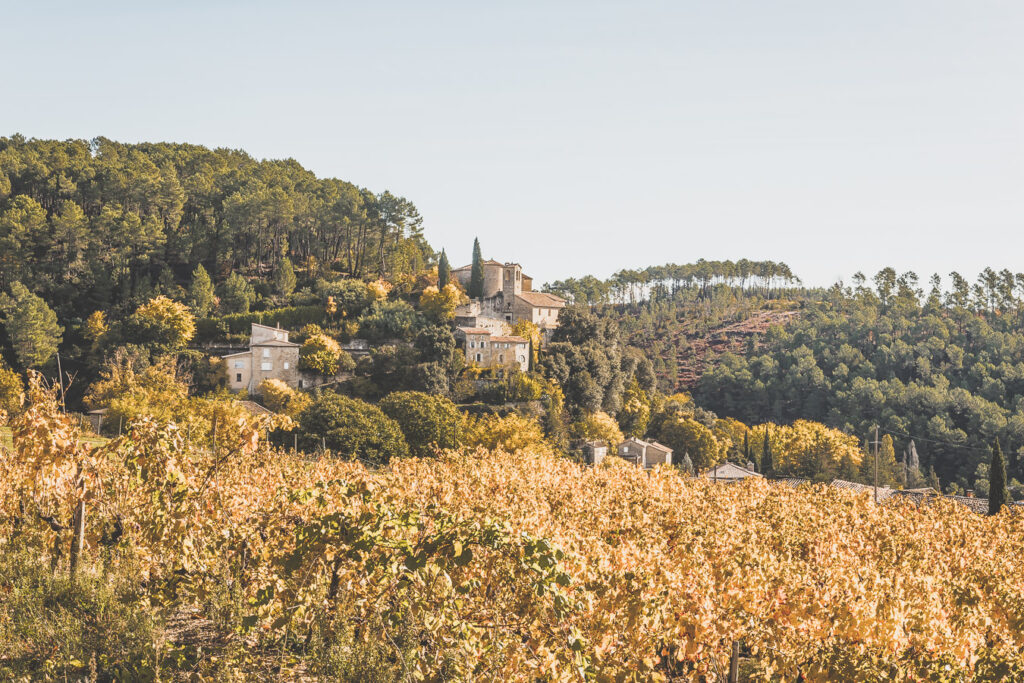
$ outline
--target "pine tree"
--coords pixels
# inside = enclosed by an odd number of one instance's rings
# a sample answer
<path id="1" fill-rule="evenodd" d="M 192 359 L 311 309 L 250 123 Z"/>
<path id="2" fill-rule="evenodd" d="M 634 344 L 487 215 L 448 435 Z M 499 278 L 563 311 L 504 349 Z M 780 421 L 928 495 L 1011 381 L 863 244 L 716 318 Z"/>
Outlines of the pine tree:
<path id="1" fill-rule="evenodd" d="M 1007 487 L 1006 468 L 998 437 L 994 443 L 989 471 L 989 515 L 995 515 L 1009 502 L 1009 493 Z"/>
<path id="2" fill-rule="evenodd" d="M 187 299 L 188 304 L 197 318 L 205 318 L 214 308 L 215 300 L 213 284 L 205 268 L 200 263 L 193 271 Z"/>
<path id="3" fill-rule="evenodd" d="M 438 288 L 442 289 L 449 283 L 451 268 L 445 250 L 442 248 L 438 266 Z"/>
<path id="4" fill-rule="evenodd" d="M 484 289 L 484 274 L 482 254 L 478 238 L 475 238 L 474 243 L 470 283 L 468 292 L 469 298 L 478 299 L 483 297 Z"/>
<path id="5" fill-rule="evenodd" d="M 761 460 L 762 474 L 767 477 L 774 474 L 774 466 L 772 456 L 770 441 L 770 435 L 768 427 L 766 425 L 763 443 L 762 458 Z"/>
<path id="6" fill-rule="evenodd" d="M 55 313 L 42 298 L 32 293 L 21 283 L 16 281 L 11 284 L 11 294 L 0 293 L 0 312 L 3 316 L 3 324 L 19 363 L 25 368 L 40 367 L 55 356 L 61 341 L 64 328 L 59 325 Z"/>

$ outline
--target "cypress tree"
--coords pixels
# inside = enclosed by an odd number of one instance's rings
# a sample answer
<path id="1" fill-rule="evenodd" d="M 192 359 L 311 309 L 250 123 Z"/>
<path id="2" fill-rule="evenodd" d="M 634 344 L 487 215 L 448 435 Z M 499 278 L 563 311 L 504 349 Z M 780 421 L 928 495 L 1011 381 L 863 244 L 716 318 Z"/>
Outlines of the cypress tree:
<path id="1" fill-rule="evenodd" d="M 1009 493 L 1007 487 L 1006 466 L 999 442 L 998 437 L 994 443 L 989 471 L 989 515 L 995 515 L 1009 502 Z"/>
<path id="2" fill-rule="evenodd" d="M 215 297 L 213 284 L 205 268 L 200 264 L 194 269 L 188 295 L 187 302 L 197 317 L 204 318 L 213 310 L 215 303 Z"/>
<path id="3" fill-rule="evenodd" d="M 274 272 L 273 279 L 275 289 L 278 294 L 284 297 L 290 296 L 293 292 L 297 284 L 297 280 L 292 263 L 289 258 L 285 257 L 279 261 Z"/>
<path id="4" fill-rule="evenodd" d="M 761 462 L 762 474 L 766 476 L 770 476 L 774 474 L 774 468 L 770 443 L 770 435 L 768 427 L 766 425 L 763 443 L 762 460 Z"/>
<path id="5" fill-rule="evenodd" d="M 475 238 L 474 243 L 471 276 L 468 293 L 469 297 L 476 299 L 483 297 L 484 287 L 484 274 L 482 254 L 478 238 Z"/>
<path id="6" fill-rule="evenodd" d="M 743 453 L 743 457 L 745 461 L 749 463 L 752 460 L 751 455 L 749 441 L 749 431 L 744 431 Z"/>
<path id="7" fill-rule="evenodd" d="M 444 249 L 442 249 L 438 266 L 438 288 L 442 289 L 449 283 L 450 277 L 450 265 Z"/>

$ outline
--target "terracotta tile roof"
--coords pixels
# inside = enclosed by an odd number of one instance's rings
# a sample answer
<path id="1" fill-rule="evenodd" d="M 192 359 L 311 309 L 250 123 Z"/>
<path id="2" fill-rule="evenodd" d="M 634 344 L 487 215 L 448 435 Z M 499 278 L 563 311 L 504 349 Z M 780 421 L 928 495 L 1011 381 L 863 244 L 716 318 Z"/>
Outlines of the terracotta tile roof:
<path id="1" fill-rule="evenodd" d="M 727 462 L 719 465 L 703 475 L 706 479 L 738 479 L 750 477 L 762 477 L 763 475 L 732 463 Z"/>
<path id="2" fill-rule="evenodd" d="M 273 347 L 297 347 L 301 346 L 300 344 L 291 342 L 271 339 L 257 342 L 251 342 L 249 346 L 256 347 L 270 346 Z"/>
<path id="3" fill-rule="evenodd" d="M 945 498 L 964 505 L 976 513 L 987 514 L 988 510 L 988 500 L 989 499 L 955 495 L 946 495 Z"/>
<path id="4" fill-rule="evenodd" d="M 862 493 L 867 492 L 873 496 L 874 490 L 874 486 L 843 480 L 835 479 L 830 484 L 831 487 Z M 882 502 L 893 496 L 896 490 L 883 486 L 878 486 L 878 501 Z"/>
<path id="5" fill-rule="evenodd" d="M 541 292 L 525 291 L 515 296 L 534 307 L 565 307 L 566 301 L 560 297 L 552 294 Z"/>
<path id="6" fill-rule="evenodd" d="M 492 342 L 500 342 L 521 343 L 525 343 L 528 341 L 526 339 L 518 336 L 493 336 L 491 339 Z"/>
<path id="7" fill-rule="evenodd" d="M 266 415 L 273 415 L 274 413 L 265 407 L 253 401 L 247 400 L 239 401 L 240 405 L 246 409 L 251 414 L 255 416 Z"/>
<path id="8" fill-rule="evenodd" d="M 491 259 L 481 261 L 483 265 L 493 265 L 502 266 L 506 264 L 504 264 L 495 260 Z M 471 270 L 472 268 L 472 263 L 458 268 L 454 268 L 452 272 L 458 271 Z"/>
<path id="9" fill-rule="evenodd" d="M 459 327 L 458 330 L 465 334 L 483 334 L 490 335 L 491 331 L 485 328 L 481 328 Z"/>
<path id="10" fill-rule="evenodd" d="M 672 453 L 674 451 L 669 447 L 664 445 L 655 440 L 651 440 L 653 441 L 648 442 L 648 446 L 653 446 L 658 449 L 662 450 L 668 453 Z"/>

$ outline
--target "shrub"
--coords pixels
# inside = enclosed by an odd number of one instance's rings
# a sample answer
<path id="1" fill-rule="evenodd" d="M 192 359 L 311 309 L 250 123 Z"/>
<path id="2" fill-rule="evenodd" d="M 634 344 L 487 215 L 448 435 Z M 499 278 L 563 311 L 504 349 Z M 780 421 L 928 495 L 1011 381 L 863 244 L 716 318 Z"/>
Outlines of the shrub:
<path id="1" fill-rule="evenodd" d="M 623 435 L 614 419 L 606 413 L 602 412 L 585 414 L 580 420 L 573 423 L 571 430 L 574 437 L 589 440 L 593 439 L 605 441 L 612 449 L 624 440 Z"/>
<path id="2" fill-rule="evenodd" d="M 407 456 L 409 449 L 399 425 L 376 407 L 363 401 L 339 395 L 332 392 L 321 392 L 315 396 L 310 406 L 300 414 L 299 421 L 304 443 L 307 448 L 315 448 L 322 444 L 342 458 L 359 459 L 375 463 L 387 463 L 391 458 Z"/>
<path id="3" fill-rule="evenodd" d="M 309 395 L 291 388 L 285 382 L 275 379 L 266 379 L 259 385 L 259 393 L 263 396 L 264 404 L 269 410 L 296 418 L 311 404 L 312 400 Z"/>
<path id="4" fill-rule="evenodd" d="M 194 336 L 196 327 L 193 315 L 185 305 L 171 300 L 163 296 L 159 296 L 138 307 L 133 315 L 125 322 L 123 334 L 126 342 L 145 346 L 156 353 L 167 353 L 182 350 Z"/>
<path id="5" fill-rule="evenodd" d="M 453 449 L 458 447 L 461 437 L 463 418 L 452 402 L 445 398 L 416 391 L 405 391 L 390 394 L 381 401 L 379 406 L 382 411 L 397 422 L 409 446 L 411 455 L 422 457 L 433 454 L 436 449 Z"/>
<path id="6" fill-rule="evenodd" d="M 472 448 L 478 447 L 490 450 L 501 450 L 507 452 L 525 451 L 533 453 L 546 452 L 550 450 L 545 438 L 539 421 L 513 414 L 505 416 L 486 415 L 468 420 L 464 431 L 463 445 Z"/>
<path id="7" fill-rule="evenodd" d="M 309 336 L 303 344 L 299 352 L 299 367 L 304 370 L 312 371 L 328 377 L 336 375 L 340 370 L 351 371 L 355 366 L 354 362 L 350 355 L 343 351 L 335 340 L 323 333 L 314 333 Z"/>
<path id="8" fill-rule="evenodd" d="M 411 339 L 418 325 L 419 317 L 411 305 L 404 301 L 377 301 L 359 318 L 360 334 L 372 340 L 399 339 Z"/>

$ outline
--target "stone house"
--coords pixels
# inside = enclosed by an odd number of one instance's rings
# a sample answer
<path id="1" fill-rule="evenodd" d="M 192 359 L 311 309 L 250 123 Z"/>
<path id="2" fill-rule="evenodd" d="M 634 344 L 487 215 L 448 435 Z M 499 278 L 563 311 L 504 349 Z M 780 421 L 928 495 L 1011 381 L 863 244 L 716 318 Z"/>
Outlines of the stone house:
<path id="1" fill-rule="evenodd" d="M 620 444 L 617 449 L 617 455 L 626 460 L 647 469 L 654 467 L 655 465 L 672 463 L 672 449 L 655 441 L 645 441 L 637 438 L 631 437 Z"/>
<path id="2" fill-rule="evenodd" d="M 250 340 L 247 350 L 223 356 L 228 374 L 228 387 L 234 391 L 246 391 L 250 394 L 254 394 L 264 379 L 279 379 L 294 388 L 303 388 L 306 384 L 298 367 L 300 345 L 288 340 L 289 331 L 283 329 L 252 323 Z"/>
<path id="3" fill-rule="evenodd" d="M 477 366 L 490 368 L 508 366 L 514 364 L 525 373 L 529 368 L 529 341 L 523 337 L 495 334 L 492 330 L 483 328 L 458 327 L 455 336 L 465 354 L 466 361 Z"/>
<path id="4" fill-rule="evenodd" d="M 586 463 L 592 465 L 600 465 L 606 457 L 608 452 L 608 444 L 603 440 L 587 440 L 582 443 L 581 449 Z"/>
<path id="5" fill-rule="evenodd" d="M 566 304 L 565 300 L 555 295 L 532 291 L 532 278 L 523 274 L 521 266 L 515 263 L 503 263 L 493 260 L 483 261 L 484 278 L 483 297 L 455 310 L 457 318 L 471 327 L 484 327 L 471 318 L 494 319 L 513 324 L 523 319 L 538 324 L 546 338 L 556 326 L 559 313 Z M 472 264 L 452 270 L 452 274 L 467 290 L 471 279 Z"/>

